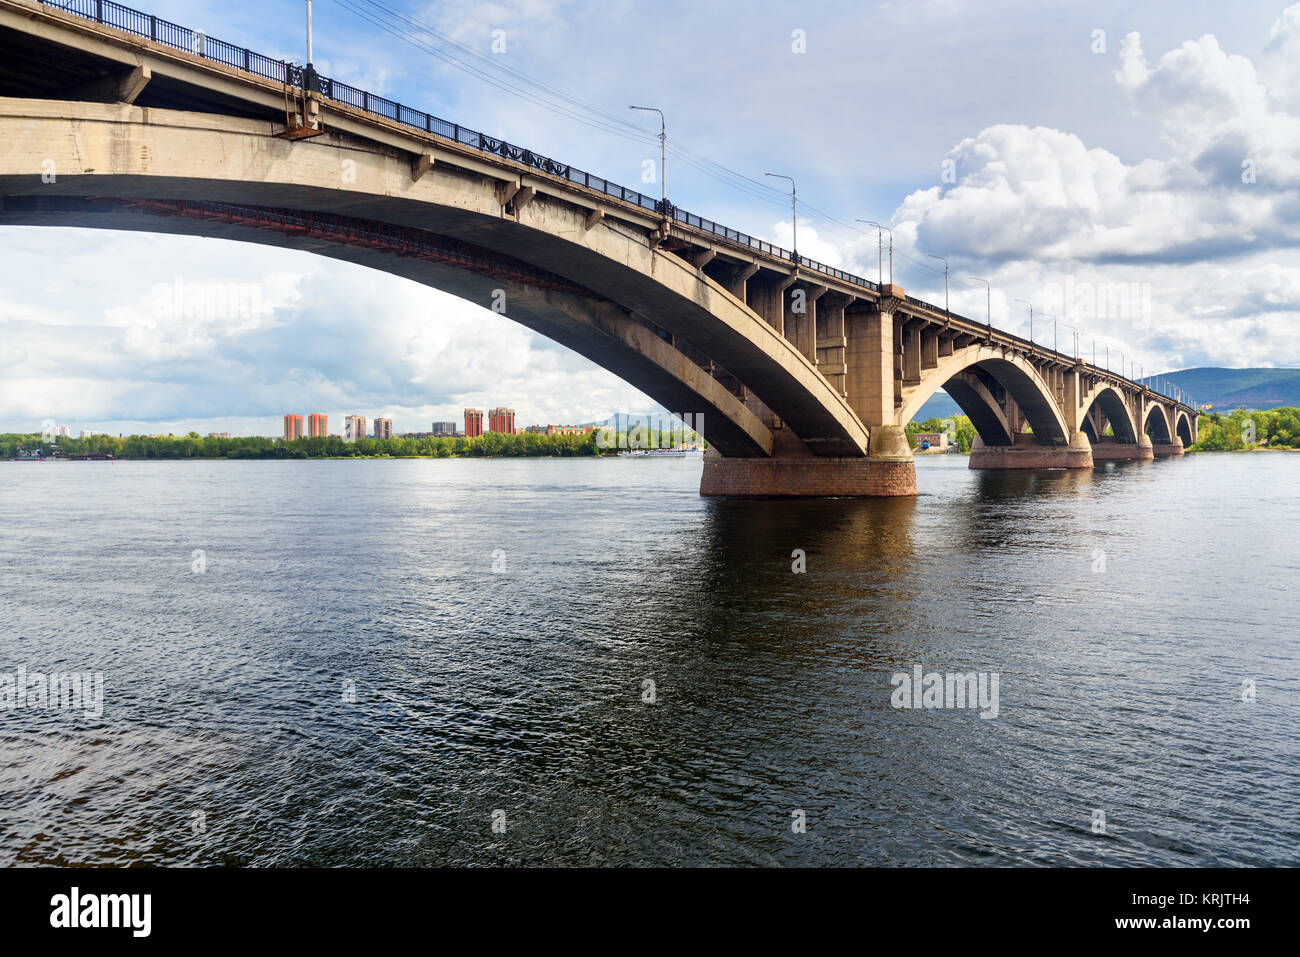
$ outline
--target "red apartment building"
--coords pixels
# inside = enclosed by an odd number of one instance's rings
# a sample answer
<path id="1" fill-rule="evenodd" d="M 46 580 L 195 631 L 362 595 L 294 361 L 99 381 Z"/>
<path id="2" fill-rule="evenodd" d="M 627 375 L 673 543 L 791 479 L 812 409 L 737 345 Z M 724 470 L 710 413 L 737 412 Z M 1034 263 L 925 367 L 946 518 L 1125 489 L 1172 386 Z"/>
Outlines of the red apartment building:
<path id="1" fill-rule="evenodd" d="M 323 437 L 328 436 L 328 417 L 324 414 L 310 414 L 307 418 L 307 435 L 310 437 Z"/>
<path id="2" fill-rule="evenodd" d="M 516 434 L 514 409 L 495 408 L 489 411 L 489 420 L 488 431 L 506 434 Z"/>
<path id="3" fill-rule="evenodd" d="M 286 414 L 284 417 L 284 440 L 289 441 L 303 437 L 303 415 Z"/>
<path id="4" fill-rule="evenodd" d="M 468 438 L 475 438 L 483 435 L 483 411 L 480 409 L 464 409 L 465 427 L 465 436 Z"/>

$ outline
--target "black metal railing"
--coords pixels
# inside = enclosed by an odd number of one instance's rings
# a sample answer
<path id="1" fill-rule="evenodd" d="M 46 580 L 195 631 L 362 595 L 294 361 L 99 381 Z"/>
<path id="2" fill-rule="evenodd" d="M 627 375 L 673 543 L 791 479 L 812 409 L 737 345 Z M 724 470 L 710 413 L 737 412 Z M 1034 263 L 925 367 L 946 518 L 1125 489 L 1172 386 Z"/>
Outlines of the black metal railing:
<path id="1" fill-rule="evenodd" d="M 286 61 L 277 60 L 109 0 L 39 0 L 46 5 L 281 84 L 304 88 L 306 84 L 325 98 L 440 137 L 481 152 L 512 161 L 661 215 L 729 243 L 879 293 L 880 284 L 819 262 L 686 211 L 649 196 L 507 142 L 313 72 Z M 910 296 L 905 299 L 916 306 L 977 326 L 985 325 Z M 1075 358 L 999 330 L 1005 338 L 1073 363 Z"/>

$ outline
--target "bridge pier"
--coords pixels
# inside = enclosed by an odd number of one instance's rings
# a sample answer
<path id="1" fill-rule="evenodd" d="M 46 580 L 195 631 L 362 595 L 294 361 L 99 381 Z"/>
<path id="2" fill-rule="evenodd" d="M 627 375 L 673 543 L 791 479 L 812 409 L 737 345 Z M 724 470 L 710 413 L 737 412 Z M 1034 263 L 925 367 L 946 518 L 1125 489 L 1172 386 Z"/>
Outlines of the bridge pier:
<path id="1" fill-rule="evenodd" d="M 702 496 L 767 497 L 895 497 L 917 495 L 914 460 L 903 429 L 891 425 L 872 429 L 868 457 L 780 456 L 765 458 L 725 458 L 711 448 L 705 453 L 700 490 Z"/>
<path id="2" fill-rule="evenodd" d="M 1153 454 L 1157 457 L 1180 456 L 1185 453 L 1185 448 L 1181 438 L 1175 437 L 1171 443 L 1153 444 Z"/>
<path id="3" fill-rule="evenodd" d="M 1049 446 L 1038 444 L 1032 434 L 1022 433 L 1013 436 L 1013 444 L 1009 446 L 986 446 L 977 435 L 972 445 L 969 463 L 970 469 L 1084 469 L 1093 467 L 1092 451 L 1086 436 L 1081 432 L 1075 432 L 1068 446 Z"/>
<path id="4" fill-rule="evenodd" d="M 1092 453 L 1094 462 L 1107 461 L 1150 460 L 1154 458 L 1153 446 L 1150 436 L 1141 433 L 1135 443 L 1100 440 L 1092 445 Z"/>

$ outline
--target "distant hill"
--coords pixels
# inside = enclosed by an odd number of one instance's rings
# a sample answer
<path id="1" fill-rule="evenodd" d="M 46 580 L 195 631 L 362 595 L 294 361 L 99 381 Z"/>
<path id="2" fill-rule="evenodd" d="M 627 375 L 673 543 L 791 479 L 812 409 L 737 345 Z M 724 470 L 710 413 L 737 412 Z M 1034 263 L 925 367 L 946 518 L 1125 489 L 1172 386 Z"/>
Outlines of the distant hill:
<path id="1" fill-rule="evenodd" d="M 914 417 L 914 421 L 919 423 L 931 418 L 942 418 L 952 417 L 963 414 L 957 403 L 943 391 L 938 391 L 927 400 Z"/>
<path id="2" fill-rule="evenodd" d="M 1236 369 L 1208 367 L 1189 369 L 1167 374 L 1163 377 L 1191 395 L 1199 405 L 1211 404 L 1217 409 L 1231 410 L 1240 406 L 1250 409 L 1269 409 L 1281 406 L 1300 407 L 1300 369 L 1288 368 L 1264 368 Z"/>
<path id="3" fill-rule="evenodd" d="M 595 427 L 612 426 L 616 432 L 625 432 L 638 427 L 643 427 L 651 431 L 669 431 L 683 428 L 682 420 L 676 416 L 669 413 L 661 412 L 629 413 L 617 412 L 602 420 L 582 423 L 578 425 Z"/>

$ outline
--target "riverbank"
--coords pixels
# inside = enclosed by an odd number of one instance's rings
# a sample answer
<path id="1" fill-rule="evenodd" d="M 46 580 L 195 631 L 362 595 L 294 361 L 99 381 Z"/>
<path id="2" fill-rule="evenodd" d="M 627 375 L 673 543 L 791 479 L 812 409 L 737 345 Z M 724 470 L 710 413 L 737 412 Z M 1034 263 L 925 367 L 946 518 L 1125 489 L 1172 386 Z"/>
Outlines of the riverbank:
<path id="1" fill-rule="evenodd" d="M 0 459 L 94 458 L 124 460 L 173 459 L 300 459 L 479 457 L 567 457 L 598 456 L 632 448 L 653 451 L 698 441 L 694 433 L 677 431 L 618 433 L 594 430 L 586 433 L 548 435 L 530 432 L 511 434 L 489 432 L 480 436 L 365 438 L 347 441 L 338 436 L 303 437 L 290 440 L 259 436 L 231 437 L 189 433 L 183 436 L 159 435 L 48 437 L 36 434 L 0 434 Z"/>

